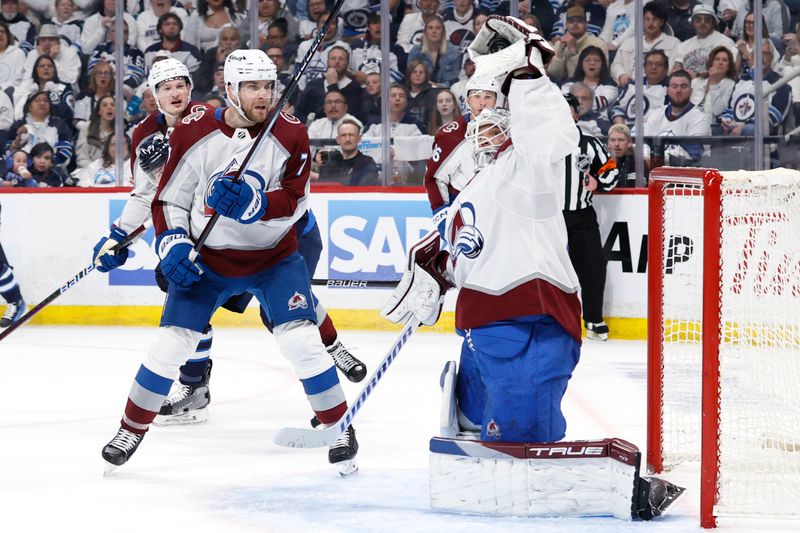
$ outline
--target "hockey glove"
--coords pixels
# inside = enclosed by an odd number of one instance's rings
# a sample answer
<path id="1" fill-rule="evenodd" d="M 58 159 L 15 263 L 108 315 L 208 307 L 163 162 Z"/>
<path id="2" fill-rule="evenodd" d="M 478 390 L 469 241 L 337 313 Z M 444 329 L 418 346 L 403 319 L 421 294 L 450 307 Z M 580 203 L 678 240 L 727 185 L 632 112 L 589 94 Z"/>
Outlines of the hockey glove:
<path id="1" fill-rule="evenodd" d="M 444 205 L 433 212 L 432 221 L 437 230 L 442 241 L 445 242 L 447 241 L 445 234 L 446 227 L 446 223 L 449 211 L 449 205 Z"/>
<path id="2" fill-rule="evenodd" d="M 152 174 L 161 169 L 168 159 L 169 151 L 169 145 L 167 140 L 160 132 L 147 138 L 140 143 L 137 149 L 137 160 L 143 171 L 148 174 Z"/>
<path id="3" fill-rule="evenodd" d="M 167 230 L 159 236 L 156 243 L 156 249 L 160 260 L 160 268 L 165 278 L 179 289 L 187 289 L 194 283 L 200 279 L 202 272 L 199 256 L 194 263 L 189 257 L 194 245 L 184 229 Z"/>
<path id="4" fill-rule="evenodd" d="M 532 73 L 538 75 L 546 75 L 545 67 L 555 54 L 554 47 L 540 34 L 538 29 L 514 17 L 495 15 L 489 15 L 488 19 L 468 48 L 469 55 L 476 67 L 474 75 L 480 77 L 501 78 L 505 80 L 502 84 L 501 91 L 507 95 L 511 74 L 520 69 L 527 69 Z"/>
<path id="5" fill-rule="evenodd" d="M 265 193 L 243 180 L 234 181 L 227 178 L 218 180 L 215 184 L 212 192 L 208 199 L 208 205 L 222 216 L 234 219 L 243 224 L 250 224 L 259 220 L 265 214 L 268 202 Z"/>
<path id="6" fill-rule="evenodd" d="M 412 247 L 409 256 L 406 272 L 395 290 L 382 308 L 381 315 L 394 323 L 406 322 L 413 315 L 421 324 L 432 325 L 438 321 L 442 309 L 445 293 L 452 285 L 445 277 L 442 264 L 447 258 L 447 252 L 439 252 L 440 240 L 437 232 L 431 232 Z"/>
<path id="7" fill-rule="evenodd" d="M 97 270 L 104 273 L 108 272 L 124 264 L 128 258 L 129 252 L 128 246 L 111 253 L 111 249 L 127 237 L 128 233 L 116 226 L 111 226 L 109 235 L 100 239 L 94 247 L 93 252 L 92 261 L 96 266 Z"/>

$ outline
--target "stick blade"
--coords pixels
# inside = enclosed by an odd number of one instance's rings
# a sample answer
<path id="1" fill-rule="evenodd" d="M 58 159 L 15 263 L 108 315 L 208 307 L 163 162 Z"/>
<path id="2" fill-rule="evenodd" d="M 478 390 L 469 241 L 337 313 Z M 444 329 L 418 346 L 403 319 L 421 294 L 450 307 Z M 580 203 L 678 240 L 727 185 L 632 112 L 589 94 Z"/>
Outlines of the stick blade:
<path id="1" fill-rule="evenodd" d="M 324 429 L 292 428 L 289 427 L 280 429 L 273 439 L 273 441 L 276 445 L 295 448 L 317 448 L 328 447 L 334 443 L 342 433 L 339 429 L 339 424 Z"/>

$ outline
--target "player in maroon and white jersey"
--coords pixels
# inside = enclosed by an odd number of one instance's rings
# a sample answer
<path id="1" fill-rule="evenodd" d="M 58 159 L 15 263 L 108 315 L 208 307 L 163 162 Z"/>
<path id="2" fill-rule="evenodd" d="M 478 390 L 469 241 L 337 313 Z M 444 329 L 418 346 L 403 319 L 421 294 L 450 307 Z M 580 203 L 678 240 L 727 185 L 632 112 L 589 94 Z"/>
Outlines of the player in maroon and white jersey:
<path id="1" fill-rule="evenodd" d="M 439 230 L 440 236 L 444 238 L 443 225 L 447 215 L 447 209 L 458 192 L 463 189 L 474 174 L 474 165 L 472 152 L 464 142 L 467 123 L 484 109 L 496 107 L 500 88 L 494 79 L 481 79 L 473 75 L 466 84 L 467 100 L 470 112 L 441 127 L 435 135 L 431 156 L 427 163 L 424 183 L 432 209 L 434 226 Z"/>
<path id="2" fill-rule="evenodd" d="M 136 126 L 133 133 L 131 165 L 134 178 L 134 189 L 117 223 L 111 227 L 109 235 L 102 238 L 95 248 L 94 260 L 100 259 L 98 270 L 105 272 L 122 265 L 127 258 L 128 250 L 123 250 L 116 254 L 106 254 L 107 250 L 126 237 L 128 233 L 150 219 L 152 202 L 161 173 L 168 154 L 167 137 L 182 118 L 202 110 L 213 113 L 213 108 L 203 103 L 189 100 L 192 88 L 191 76 L 185 65 L 172 57 L 154 62 L 148 77 L 148 85 L 155 96 L 159 111 L 151 114 Z M 156 420 L 159 425 L 193 424 L 205 422 L 208 417 L 207 407 L 210 402 L 209 380 L 211 367 L 210 350 L 213 340 L 213 329 L 209 323 L 193 356 L 180 370 L 179 385 L 165 401 Z M 338 339 L 337 330 L 323 307 L 318 305 L 320 335 L 338 368 L 352 381 L 361 381 L 366 375 L 366 366 L 350 353 Z M 232 298 L 223 305 L 227 310 L 243 313 L 251 298 L 250 294 Z M 157 267 L 156 280 L 160 288 L 166 293 L 167 283 Z M 302 241 L 309 240 L 318 235 L 303 225 Z M 310 242 L 303 249 L 313 249 L 322 243 Z M 262 319 L 267 323 L 266 315 L 262 312 Z M 307 217 L 297 223 L 305 224 Z"/>
<path id="3" fill-rule="evenodd" d="M 295 118 L 282 112 L 239 181 L 231 179 L 246 157 L 266 119 L 273 101 L 273 86 L 277 76 L 275 65 L 260 50 L 238 50 L 229 55 L 224 66 L 227 95 L 232 107 L 215 110 L 200 109 L 185 116 L 170 137 L 170 152 L 152 207 L 160 265 L 169 285 L 157 341 L 149 351 L 134 381 L 118 434 L 102 451 L 110 470 L 126 462 L 137 448 L 161 406 L 180 365 L 191 356 L 213 312 L 230 297 L 248 292 L 257 298 L 274 325 L 273 332 L 283 354 L 293 364 L 317 419 L 324 424 L 334 424 L 348 408 L 334 367 L 315 326 L 317 317 L 305 261 L 298 252 L 294 224 L 306 212 L 309 188 L 309 146 L 305 127 Z M 351 426 L 329 450 L 329 461 L 338 465 L 343 476 L 356 470 L 353 460 L 358 446 Z M 194 243 L 215 211 L 221 215 L 199 256 L 192 253 Z"/>

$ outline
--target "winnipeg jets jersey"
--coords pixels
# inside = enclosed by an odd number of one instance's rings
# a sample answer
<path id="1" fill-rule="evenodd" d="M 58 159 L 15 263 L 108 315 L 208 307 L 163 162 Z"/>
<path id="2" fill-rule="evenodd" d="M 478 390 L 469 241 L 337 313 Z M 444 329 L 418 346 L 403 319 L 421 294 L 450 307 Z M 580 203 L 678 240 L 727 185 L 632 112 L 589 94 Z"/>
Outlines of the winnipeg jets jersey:
<path id="1" fill-rule="evenodd" d="M 430 158 L 427 163 L 424 183 L 433 212 L 444 206 L 449 205 L 452 197 L 462 190 L 473 176 L 474 172 L 474 162 L 471 148 L 465 140 L 467 122 L 461 115 L 455 120 L 441 127 L 436 134 Z"/>
<path id="2" fill-rule="evenodd" d="M 245 276 L 261 272 L 293 253 L 298 247 L 293 225 L 306 210 L 309 190 L 309 141 L 304 125 L 293 116 L 282 113 L 252 159 L 243 179 L 265 193 L 267 201 L 265 214 L 259 221 L 246 225 L 222 216 L 207 239 L 200 255 L 203 262 L 216 272 L 225 276 Z M 170 156 L 165 166 L 153 206 L 154 225 L 157 235 L 169 229 L 182 228 L 195 240 L 199 237 L 213 213 L 207 202 L 217 180 L 232 176 L 241 166 L 262 126 L 234 129 L 224 122 L 225 107 L 213 111 L 203 108 L 184 117 L 170 135 Z"/>
<path id="3" fill-rule="evenodd" d="M 167 135 L 168 127 L 164 115 L 158 111 L 150 114 L 142 121 L 134 127 L 132 134 L 130 162 L 134 183 L 130 198 L 124 207 L 117 226 L 129 233 L 151 218 L 151 205 L 156 192 L 157 182 L 143 171 L 137 160 L 137 149 L 141 143 L 156 134 Z M 191 101 L 182 116 L 186 116 L 203 108 L 213 112 L 213 108 L 201 102 Z"/>
<path id="4" fill-rule="evenodd" d="M 480 171 L 458 195 L 449 209 L 445 230 L 450 249 L 450 260 L 456 285 L 459 290 L 456 306 L 456 327 L 466 329 L 523 316 L 545 314 L 552 316 L 567 332 L 580 342 L 580 303 L 577 295 L 579 283 L 567 252 L 567 233 L 556 188 L 565 170 L 565 157 L 577 149 L 579 135 L 567 104 L 558 88 L 545 77 L 533 80 L 512 80 L 509 97 L 511 116 L 511 139 L 501 149 L 496 160 Z"/>

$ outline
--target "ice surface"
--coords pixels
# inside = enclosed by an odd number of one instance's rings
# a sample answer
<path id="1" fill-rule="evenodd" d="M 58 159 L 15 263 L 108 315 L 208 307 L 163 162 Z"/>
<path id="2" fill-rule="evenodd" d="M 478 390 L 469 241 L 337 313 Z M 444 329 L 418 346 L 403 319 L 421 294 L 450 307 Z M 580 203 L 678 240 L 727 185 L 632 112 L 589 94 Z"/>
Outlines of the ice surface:
<path id="1" fill-rule="evenodd" d="M 312 416 L 299 383 L 267 331 L 242 329 L 216 329 L 212 353 L 215 362 L 211 383 L 210 421 L 204 425 L 151 429 L 131 461 L 104 479 L 100 449 L 114 436 L 134 374 L 156 332 L 155 328 L 24 327 L 2 343 L 0 381 L 0 532 L 41 532 L 58 531 L 159 533 L 163 531 L 204 532 L 445 532 L 449 531 L 558 532 L 698 531 L 698 493 L 695 485 L 670 517 L 651 523 L 632 523 L 611 519 L 525 519 L 455 515 L 431 511 L 428 505 L 427 441 L 437 431 L 440 395 L 438 381 L 445 360 L 457 357 L 460 343 L 457 336 L 417 332 L 357 416 L 355 425 L 360 445 L 358 474 L 342 480 L 327 460 L 326 451 L 281 448 L 271 444 L 272 436 L 282 426 L 304 424 Z M 645 447 L 645 346 L 643 342 L 610 341 L 606 343 L 586 342 L 564 404 L 570 439 L 620 437 Z M 392 344 L 397 333 L 341 332 L 342 341 L 372 369 Z M 790 530 L 783 524 L 744 526 L 724 523 L 725 531 Z M 343 380 L 346 393 L 351 399 L 361 387 Z"/>

